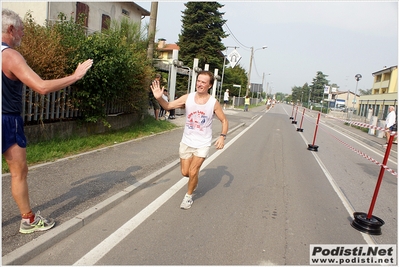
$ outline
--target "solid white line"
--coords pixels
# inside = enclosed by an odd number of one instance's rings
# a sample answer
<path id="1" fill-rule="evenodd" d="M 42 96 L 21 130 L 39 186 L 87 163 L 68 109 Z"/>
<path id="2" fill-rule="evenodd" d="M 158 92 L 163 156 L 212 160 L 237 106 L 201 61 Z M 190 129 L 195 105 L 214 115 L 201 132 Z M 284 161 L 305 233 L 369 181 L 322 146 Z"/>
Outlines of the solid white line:
<path id="1" fill-rule="evenodd" d="M 351 216 L 353 216 L 354 210 L 350 202 L 339 187 L 333 177 L 329 172 L 325 165 L 323 164 L 322 160 L 318 157 L 317 152 L 310 151 L 316 160 L 331 185 L 343 204 L 345 208 L 350 215 Z M 370 237 L 370 236 L 360 232 L 362 235 L 367 244 L 371 245 L 375 245 L 375 242 Z M 304 135 L 300 132 L 300 134 L 306 145 L 310 143 L 305 139 Z"/>
<path id="2" fill-rule="evenodd" d="M 157 210 L 177 192 L 186 185 L 188 181 L 187 177 L 183 177 L 175 184 L 155 200 L 128 221 L 81 258 L 72 265 L 84 265 L 86 266 L 93 265 L 97 262 L 107 253 L 138 227 L 143 222 Z M 257 123 L 262 116 L 261 116 L 224 146 L 224 150 L 218 150 L 205 160 L 201 168 L 201 170 L 218 157 L 222 153 L 255 124 Z"/>
<path id="3" fill-rule="evenodd" d="M 145 220 L 151 215 L 168 200 L 177 192 L 187 183 L 187 179 L 188 178 L 184 177 L 155 200 L 145 208 L 105 239 L 98 245 L 76 262 L 75 261 L 74 265 L 83 265 L 88 266 L 93 265 L 99 260 L 108 252 L 125 238 L 129 234 L 141 224 Z"/>
<path id="4" fill-rule="evenodd" d="M 327 178 L 331 185 L 343 204 L 345 208 L 352 218 L 354 211 L 354 210 L 350 202 L 343 193 L 330 173 L 321 160 L 318 156 L 316 152 L 310 151 L 314 157 Z M 362 235 L 367 244 L 372 245 L 376 245 L 376 244 L 372 238 L 368 235 L 361 232 L 360 232 Z M 303 134 L 304 133 L 299 132 L 306 145 L 310 143 L 305 139 L 305 138 Z M 284 110 L 288 116 L 288 114 L 284 107 L 283 108 Z"/>

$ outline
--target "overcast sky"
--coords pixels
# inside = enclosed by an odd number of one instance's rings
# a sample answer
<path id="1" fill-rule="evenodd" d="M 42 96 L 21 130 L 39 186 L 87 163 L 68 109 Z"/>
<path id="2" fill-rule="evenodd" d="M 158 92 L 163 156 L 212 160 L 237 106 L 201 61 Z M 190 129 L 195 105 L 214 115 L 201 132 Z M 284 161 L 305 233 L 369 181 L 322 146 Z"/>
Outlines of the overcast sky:
<path id="1" fill-rule="evenodd" d="M 260 1 L 256 2 L 238 1 L 219 1 L 224 7 L 220 9 L 228 25 L 223 28 L 230 36 L 222 40 L 225 46 L 238 47 L 237 51 L 242 57 L 239 64 L 248 71 L 249 67 L 251 46 L 255 50 L 251 76 L 251 83 L 262 83 L 263 72 L 265 88 L 268 83 L 273 92 L 291 93 L 291 88 L 295 86 L 302 86 L 306 83 L 311 84 L 318 70 L 326 74 L 330 84 L 336 83 L 341 91 L 350 90 L 355 93 L 356 85 L 355 74 L 361 74 L 363 78 L 358 82 L 358 89 L 371 89 L 373 82 L 372 73 L 384 68 L 398 65 L 398 2 L 344 2 Z M 183 1 L 177 2 L 159 1 L 156 39 L 165 38 L 167 43 L 174 43 L 178 41 L 178 36 L 181 32 L 181 13 L 185 8 Z M 147 10 L 151 11 L 151 2 L 135 2 Z M 188 66 L 192 66 L 192 62 L 183 62 Z M 228 54 L 235 48 L 228 48 Z M 148 23 L 149 18 L 143 20 Z M 262 46 L 269 47 L 262 50 Z"/>

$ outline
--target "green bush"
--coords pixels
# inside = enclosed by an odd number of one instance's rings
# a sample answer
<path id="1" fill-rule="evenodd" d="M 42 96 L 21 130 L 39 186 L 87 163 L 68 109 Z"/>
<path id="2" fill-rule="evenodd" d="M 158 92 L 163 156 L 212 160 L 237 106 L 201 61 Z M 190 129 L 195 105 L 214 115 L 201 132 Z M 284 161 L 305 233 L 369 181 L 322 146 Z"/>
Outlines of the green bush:
<path id="1" fill-rule="evenodd" d="M 106 125 L 106 106 L 110 105 L 127 107 L 132 112 L 141 112 L 147 101 L 148 77 L 151 77 L 154 71 L 151 62 L 147 60 L 147 53 L 148 41 L 140 30 L 139 24 L 130 22 L 126 19 L 119 22 L 113 22 L 109 30 L 102 33 L 98 32 L 88 36 L 80 23 L 75 23 L 72 17 L 68 20 L 64 14 L 60 12 L 59 17 L 60 21 L 52 25 L 40 26 L 35 23 L 31 14 L 27 14 L 24 21 L 25 27 L 25 35 L 20 50 L 21 54 L 26 58 L 29 65 L 44 79 L 51 79 L 63 77 L 74 72 L 78 64 L 90 58 L 93 59 L 93 66 L 83 78 L 72 86 L 76 89 L 72 99 L 73 106 L 81 112 L 83 121 L 92 122 L 103 121 Z"/>

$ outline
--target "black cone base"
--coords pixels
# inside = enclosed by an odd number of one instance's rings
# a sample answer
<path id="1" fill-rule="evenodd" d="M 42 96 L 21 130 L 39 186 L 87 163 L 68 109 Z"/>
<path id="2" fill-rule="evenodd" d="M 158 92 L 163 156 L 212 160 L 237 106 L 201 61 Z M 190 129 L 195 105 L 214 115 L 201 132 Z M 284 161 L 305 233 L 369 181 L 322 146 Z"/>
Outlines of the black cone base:
<path id="1" fill-rule="evenodd" d="M 292 124 L 297 124 L 297 121 L 292 121 Z"/>
<path id="2" fill-rule="evenodd" d="M 381 219 L 375 216 L 371 216 L 370 220 L 367 218 L 367 214 L 362 212 L 354 212 L 354 219 L 351 224 L 352 227 L 362 232 L 372 235 L 381 235 L 381 226 L 385 224 L 385 222 Z"/>
<path id="3" fill-rule="evenodd" d="M 316 145 L 308 144 L 308 150 L 314 151 L 318 151 L 318 147 L 320 147 Z"/>
<path id="4" fill-rule="evenodd" d="M 290 120 L 291 118 L 291 120 L 295 118 L 291 117 L 289 117 Z"/>
<path id="5" fill-rule="evenodd" d="M 301 128 L 297 128 L 298 133 L 299 132 L 303 132 L 303 129 Z"/>

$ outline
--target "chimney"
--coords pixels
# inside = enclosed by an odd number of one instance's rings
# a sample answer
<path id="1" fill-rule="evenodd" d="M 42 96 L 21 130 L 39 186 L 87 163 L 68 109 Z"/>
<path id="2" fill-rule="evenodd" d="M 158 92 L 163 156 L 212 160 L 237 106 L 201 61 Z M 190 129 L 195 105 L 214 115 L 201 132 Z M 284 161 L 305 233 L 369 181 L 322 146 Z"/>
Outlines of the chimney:
<path id="1" fill-rule="evenodd" d="M 160 39 L 158 39 L 158 49 L 161 49 L 165 47 L 166 43 L 166 39 L 162 38 Z"/>

